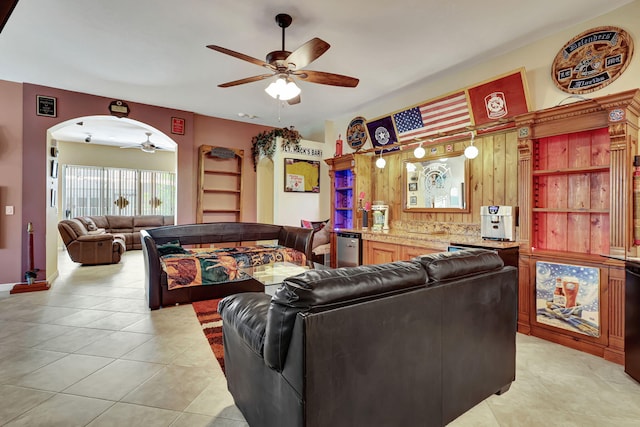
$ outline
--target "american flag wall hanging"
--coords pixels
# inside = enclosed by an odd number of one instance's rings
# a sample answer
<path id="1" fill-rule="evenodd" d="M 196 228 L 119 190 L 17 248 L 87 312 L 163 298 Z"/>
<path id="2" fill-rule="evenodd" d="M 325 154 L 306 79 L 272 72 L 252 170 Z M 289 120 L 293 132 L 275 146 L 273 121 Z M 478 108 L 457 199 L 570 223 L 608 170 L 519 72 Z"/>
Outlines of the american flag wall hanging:
<path id="1" fill-rule="evenodd" d="M 460 91 L 425 103 L 394 114 L 393 117 L 398 133 L 398 138 L 400 142 L 407 142 L 417 138 L 422 138 L 431 136 L 437 137 L 438 133 L 444 133 L 463 129 L 471 124 L 471 118 L 467 102 L 467 97 L 465 91 Z"/>

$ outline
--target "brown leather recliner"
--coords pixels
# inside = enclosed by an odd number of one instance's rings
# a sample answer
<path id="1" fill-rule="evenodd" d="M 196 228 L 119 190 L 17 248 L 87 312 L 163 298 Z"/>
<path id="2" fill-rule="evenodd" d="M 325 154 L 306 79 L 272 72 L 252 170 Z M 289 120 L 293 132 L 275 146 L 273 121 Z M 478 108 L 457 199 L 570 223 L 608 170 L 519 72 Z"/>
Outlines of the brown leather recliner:
<path id="1" fill-rule="evenodd" d="M 70 257 L 75 262 L 89 265 L 104 264 L 111 264 L 120 262 L 121 256 L 125 251 L 125 244 L 122 238 L 112 234 L 102 231 L 94 233 L 90 233 L 86 228 L 82 222 L 77 219 L 62 220 L 58 224 L 58 229 Z"/>

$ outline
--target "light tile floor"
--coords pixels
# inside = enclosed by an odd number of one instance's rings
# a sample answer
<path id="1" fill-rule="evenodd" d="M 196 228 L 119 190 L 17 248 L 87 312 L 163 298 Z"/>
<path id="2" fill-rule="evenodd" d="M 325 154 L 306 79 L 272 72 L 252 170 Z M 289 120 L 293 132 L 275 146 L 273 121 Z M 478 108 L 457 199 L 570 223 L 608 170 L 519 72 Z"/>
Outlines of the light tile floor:
<path id="1" fill-rule="evenodd" d="M 71 263 L 66 253 L 60 253 L 60 276 L 49 291 L 12 295 L 0 292 L 0 425 L 15 426 L 247 426 L 226 388 L 226 381 L 213 355 L 190 305 L 180 306 L 151 311 L 146 308 L 143 283 L 144 269 L 141 250 L 126 253 L 120 265 L 84 267 Z M 506 394 L 489 398 L 453 422 L 450 426 L 640 426 L 640 385 L 625 374 L 622 367 L 599 358 L 535 338 L 518 334 L 517 340 L 517 380 Z"/>

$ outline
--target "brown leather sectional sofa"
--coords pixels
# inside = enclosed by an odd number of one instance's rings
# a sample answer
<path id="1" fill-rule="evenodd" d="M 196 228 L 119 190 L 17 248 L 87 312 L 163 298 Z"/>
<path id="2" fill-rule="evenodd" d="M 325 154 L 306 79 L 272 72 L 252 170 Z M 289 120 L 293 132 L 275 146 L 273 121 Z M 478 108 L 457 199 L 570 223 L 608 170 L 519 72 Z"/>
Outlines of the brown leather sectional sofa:
<path id="1" fill-rule="evenodd" d="M 58 227 L 60 234 L 70 256 L 73 261 L 84 264 L 105 264 L 118 263 L 124 250 L 141 249 L 140 231 L 144 229 L 153 228 L 174 224 L 174 217 L 157 215 L 125 216 L 106 215 L 104 216 L 88 216 L 59 221 Z"/>
<path id="2" fill-rule="evenodd" d="M 506 266 L 496 252 L 480 249 L 422 255 L 412 261 L 325 270 L 314 270 L 286 279 L 273 297 L 257 292 L 231 295 L 220 302 L 218 308 L 223 320 L 224 358 L 228 387 L 238 407 L 252 427 L 444 426 L 489 396 L 506 392 L 515 378 L 517 295 L 517 268 Z"/>

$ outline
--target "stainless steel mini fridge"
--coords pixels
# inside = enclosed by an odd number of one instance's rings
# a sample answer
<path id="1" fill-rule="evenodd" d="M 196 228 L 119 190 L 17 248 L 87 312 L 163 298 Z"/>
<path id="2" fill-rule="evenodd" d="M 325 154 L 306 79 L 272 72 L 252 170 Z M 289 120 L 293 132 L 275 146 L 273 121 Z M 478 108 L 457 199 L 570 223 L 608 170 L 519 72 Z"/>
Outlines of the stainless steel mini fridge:
<path id="1" fill-rule="evenodd" d="M 635 380 L 640 382 L 640 262 L 635 262 L 627 260 L 626 265 L 625 296 L 625 340 L 624 344 L 625 350 L 625 372 Z"/>
<path id="2" fill-rule="evenodd" d="M 337 250 L 336 255 L 336 267 L 351 267 L 361 265 L 362 261 L 361 235 L 360 233 L 346 232 L 336 232 L 336 239 Z"/>

